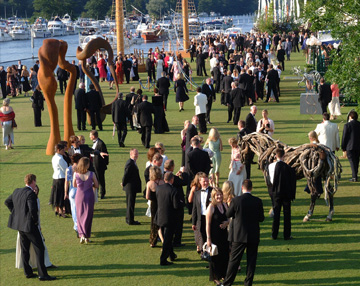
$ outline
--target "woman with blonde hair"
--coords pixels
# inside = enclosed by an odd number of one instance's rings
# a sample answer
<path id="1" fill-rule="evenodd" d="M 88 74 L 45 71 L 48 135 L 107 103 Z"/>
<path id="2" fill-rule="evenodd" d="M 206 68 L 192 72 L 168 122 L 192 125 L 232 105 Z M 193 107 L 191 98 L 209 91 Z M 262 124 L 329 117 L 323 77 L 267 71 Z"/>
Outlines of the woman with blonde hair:
<path id="1" fill-rule="evenodd" d="M 189 100 L 188 94 L 188 90 L 186 86 L 186 84 L 183 78 L 183 76 L 180 72 L 180 74 L 178 74 L 177 79 L 175 82 L 174 87 L 176 94 L 176 102 L 180 103 L 179 104 L 179 112 L 183 111 L 184 109 L 184 102 L 188 100 Z"/>
<path id="2" fill-rule="evenodd" d="M 316 132 L 313 130 L 314 131 L 310 131 L 308 134 L 308 136 L 310 143 L 317 144 L 319 143 L 318 137 Z"/>
<path id="3" fill-rule="evenodd" d="M 232 199 L 235 197 L 234 192 L 234 185 L 232 181 L 227 180 L 227 181 L 224 182 L 222 186 L 223 198 L 224 202 L 229 206 Z"/>
<path id="4" fill-rule="evenodd" d="M 13 121 L 15 117 L 15 114 L 12 107 L 8 104 L 10 104 L 10 99 L 6 97 L 3 101 L 3 105 L 0 109 L 0 119 L 2 128 L 3 138 L 3 144 L 5 145 L 5 149 L 7 150 L 9 149 L 13 149 L 12 144 L 14 144 L 14 137 L 13 130 L 14 126 L 13 125 Z"/>
<path id="5" fill-rule="evenodd" d="M 151 179 L 147 182 L 146 189 L 146 199 L 151 201 L 151 221 L 150 236 L 149 240 L 150 244 L 150 247 L 155 247 L 157 242 L 158 234 L 162 241 L 163 241 L 163 239 L 160 231 L 159 230 L 159 226 L 156 225 L 156 222 L 155 217 L 157 212 L 157 208 L 156 187 L 160 185 L 164 184 L 163 177 L 163 173 L 160 168 L 156 166 L 151 166 L 149 172 L 149 179 Z"/>
<path id="6" fill-rule="evenodd" d="M 208 206 L 206 214 L 206 224 L 207 246 L 208 248 L 212 247 L 212 244 L 216 245 L 218 250 L 218 254 L 211 257 L 211 261 L 209 263 L 209 269 L 210 275 L 209 280 L 214 281 L 217 285 L 221 285 L 220 280 L 226 276 L 227 267 L 229 259 L 229 250 L 228 233 L 227 228 L 229 224 L 229 220 L 226 215 L 227 208 L 227 204 L 223 202 L 223 191 L 219 188 L 214 188 L 211 193 L 211 202 Z"/>
<path id="7" fill-rule="evenodd" d="M 228 142 L 232 149 L 231 158 L 231 162 L 229 168 L 230 168 L 230 172 L 228 178 L 228 180 L 233 182 L 234 188 L 234 195 L 236 196 L 240 196 L 241 194 L 242 184 L 243 182 L 246 178 L 246 172 L 245 165 L 240 162 L 240 148 L 238 145 L 238 141 L 235 137 L 231 137 Z"/>
<path id="8" fill-rule="evenodd" d="M 76 167 L 76 170 L 73 177 L 73 187 L 77 189 L 75 199 L 78 232 L 80 239 L 80 243 L 82 244 L 85 242 L 87 245 L 90 241 L 92 224 L 93 218 L 95 199 L 93 188 L 97 189 L 99 185 L 96 177 L 93 172 L 89 171 L 90 163 L 90 159 L 86 157 L 82 157 L 79 161 Z"/>
<path id="9" fill-rule="evenodd" d="M 204 148 L 209 148 L 213 153 L 213 157 L 211 158 L 213 167 L 210 171 L 210 173 L 215 175 L 215 186 L 218 187 L 219 185 L 219 173 L 221 162 L 221 152 L 223 149 L 222 141 L 220 137 L 220 135 L 217 129 L 215 128 L 211 128 L 208 138 L 205 144 Z"/>

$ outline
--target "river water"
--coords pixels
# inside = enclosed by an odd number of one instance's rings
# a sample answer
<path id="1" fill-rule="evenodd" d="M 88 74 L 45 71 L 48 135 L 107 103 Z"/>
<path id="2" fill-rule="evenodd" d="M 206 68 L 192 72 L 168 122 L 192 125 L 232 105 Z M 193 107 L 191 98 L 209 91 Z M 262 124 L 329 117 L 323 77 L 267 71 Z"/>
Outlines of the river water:
<path id="1" fill-rule="evenodd" d="M 37 58 L 38 50 L 41 46 L 44 39 L 35 38 L 34 41 L 34 48 L 31 47 L 31 40 L 25 40 L 4 42 L 0 42 L 0 64 L 6 67 L 17 63 L 20 58 L 23 64 L 29 67 L 33 66 Z M 68 50 L 66 56 L 67 61 L 76 60 L 76 51 L 79 44 L 79 35 L 70 35 L 68 36 L 56 37 L 56 39 L 66 41 L 68 44 Z M 159 47 L 160 49 L 164 46 L 162 42 L 157 42 L 153 43 L 143 43 L 139 45 L 134 45 L 129 48 L 125 46 L 125 53 L 130 53 L 134 51 L 134 49 L 143 50 L 146 54 L 150 47 L 151 48 Z M 243 32 L 248 32 L 252 29 L 253 25 L 252 21 L 249 19 L 242 19 L 243 16 L 233 16 L 233 22 L 236 27 L 242 27 Z M 172 43 L 172 50 L 176 49 L 175 38 Z M 203 18 L 202 21 L 210 21 L 212 18 Z M 168 43 L 166 40 L 165 45 L 165 50 L 168 50 Z"/>

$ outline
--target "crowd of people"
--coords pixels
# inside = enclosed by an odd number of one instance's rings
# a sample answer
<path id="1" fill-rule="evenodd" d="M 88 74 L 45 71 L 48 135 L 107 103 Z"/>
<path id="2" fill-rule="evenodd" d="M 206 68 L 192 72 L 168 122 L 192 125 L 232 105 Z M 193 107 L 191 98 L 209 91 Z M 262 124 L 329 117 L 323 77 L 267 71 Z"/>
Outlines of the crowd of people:
<path id="1" fill-rule="evenodd" d="M 148 161 L 144 167 L 144 180 L 146 185 L 143 189 L 140 172 L 141 166 L 137 165 L 139 151 L 130 147 L 129 158 L 124 167 L 124 173 L 121 184 L 126 196 L 126 213 L 125 222 L 129 225 L 140 225 L 140 221 L 135 220 L 135 207 L 137 194 L 141 192 L 148 201 L 149 208 L 146 214 L 151 218 L 149 240 L 150 247 L 154 248 L 161 241 L 162 247 L 160 266 L 169 266 L 178 258 L 174 249 L 183 247 L 182 238 L 185 208 L 190 215 L 196 250 L 203 259 L 209 260 L 209 279 L 217 285 L 232 285 L 238 272 L 243 253 L 247 251 L 247 265 L 245 285 L 253 285 L 260 234 L 260 224 L 264 219 L 262 200 L 252 195 L 251 167 L 255 154 L 250 152 L 242 163 L 239 143 L 244 136 L 256 132 L 275 136 L 275 122 L 269 118 L 269 109 L 263 109 L 261 119 L 256 120 L 257 108 L 255 104 L 258 100 L 279 102 L 280 92 L 280 75 L 285 66 L 284 61 L 306 41 L 306 35 L 291 34 L 271 36 L 265 34 L 231 37 L 209 36 L 198 41 L 193 40 L 190 48 L 191 62 L 196 58 L 197 75 L 206 77 L 201 87 L 197 86 L 193 104 L 195 108 L 194 115 L 184 122 L 184 129 L 180 132 L 182 160 L 176 173 L 174 160 L 165 155 L 165 146 L 161 141 L 151 145 L 152 127 L 157 135 L 169 131 L 166 115 L 168 94 L 173 83 L 180 112 L 184 110 L 184 103 L 189 100 L 189 87 L 192 72 L 188 62 L 182 57 L 156 49 L 154 53 L 150 50 L 146 65 L 148 80 L 155 85 L 151 103 L 141 89 L 130 88 L 130 93 L 126 95 L 120 93 L 112 105 L 112 121 L 117 130 L 119 148 L 124 148 L 127 134 L 127 125 L 141 133 L 141 141 L 147 152 Z M 90 113 L 92 130 L 89 136 L 93 146 L 86 145 L 84 136 L 72 136 L 66 141 L 59 142 L 55 147 L 55 154 L 52 159 L 53 181 L 50 201 L 56 216 L 65 218 L 71 215 L 74 229 L 81 244 L 91 244 L 91 231 L 95 201 L 106 198 L 105 172 L 109 161 L 109 154 L 96 129 L 102 130 L 100 111 L 102 104 L 99 94 L 79 68 L 80 87 L 74 90 L 78 130 L 86 130 L 86 112 Z M 8 226 L 19 231 L 25 276 L 29 278 L 34 276 L 29 260 L 30 241 L 34 246 L 40 280 L 54 280 L 47 273 L 44 262 L 45 246 L 38 224 L 38 208 L 36 204 L 36 175 L 29 174 L 25 178 L 26 188 L 16 189 L 5 202 L 12 212 Z M 284 149 L 276 149 L 276 162 L 269 164 L 270 183 L 269 194 L 272 204 L 272 239 L 278 239 L 281 207 L 284 215 L 284 240 L 291 240 L 291 201 L 295 198 L 296 182 L 294 170 L 284 162 Z M 331 116 L 338 116 L 338 88 L 320 87 L 320 100 L 324 111 L 323 120 L 309 135 L 311 144 L 323 144 L 335 152 L 341 147 L 337 124 L 331 122 L 326 108 L 334 99 Z M 223 142 L 219 130 L 213 126 L 208 133 L 212 105 L 216 100 L 216 94 L 220 94 L 220 103 L 227 107 L 227 123 L 231 122 L 238 127 L 238 135 L 228 139 L 231 151 L 228 179 L 220 186 L 220 173 L 222 160 Z M 341 146 L 350 161 L 353 182 L 357 181 L 360 151 L 360 125 L 355 111 L 351 111 L 344 129 Z M 133 80 L 139 80 L 136 56 L 119 56 L 115 59 L 117 76 L 119 84 Z M 14 142 L 13 130 L 14 110 L 9 106 L 10 100 L 6 97 L 0 111 L 5 149 L 11 149 Z M 106 55 L 99 52 L 87 61 L 88 66 L 99 81 L 108 81 L 111 89 L 113 80 L 110 75 Z M 11 95 L 17 97 L 19 88 L 16 82 L 17 68 L 9 68 L 7 76 Z M 66 87 L 66 73 L 58 69 L 57 73 L 61 94 Z M 240 120 L 241 108 L 246 105 L 251 106 L 245 120 Z M 37 83 L 22 67 L 21 77 L 30 77 L 31 87 Z M 29 92 L 30 82 L 22 81 L 22 91 Z M 205 60 L 210 62 L 210 77 L 206 76 Z M 41 117 L 35 114 L 35 126 L 41 126 Z M 34 100 L 36 110 L 44 108 Z M 23 220 L 30 214 L 31 220 Z M 35 92 L 40 90 L 35 86 Z"/>

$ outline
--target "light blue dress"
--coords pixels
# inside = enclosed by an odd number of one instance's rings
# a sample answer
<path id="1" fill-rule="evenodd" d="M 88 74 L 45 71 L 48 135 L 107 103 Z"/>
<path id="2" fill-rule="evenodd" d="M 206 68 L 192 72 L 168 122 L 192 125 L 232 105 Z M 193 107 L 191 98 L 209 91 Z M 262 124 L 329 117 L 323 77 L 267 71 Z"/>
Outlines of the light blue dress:
<path id="1" fill-rule="evenodd" d="M 221 162 L 221 158 L 220 143 L 220 139 L 216 140 L 218 141 L 209 141 L 209 143 L 205 145 L 205 149 L 206 148 L 208 147 L 214 154 L 212 158 L 212 161 L 213 167 L 210 172 L 211 173 L 218 173 L 220 168 Z"/>
<path id="2" fill-rule="evenodd" d="M 76 211 L 75 198 L 77 190 L 77 188 L 73 187 L 73 166 L 69 166 L 67 169 L 67 181 L 70 183 L 69 188 L 69 197 L 71 209 L 71 213 L 74 224 L 74 230 L 77 231 L 77 220 Z"/>

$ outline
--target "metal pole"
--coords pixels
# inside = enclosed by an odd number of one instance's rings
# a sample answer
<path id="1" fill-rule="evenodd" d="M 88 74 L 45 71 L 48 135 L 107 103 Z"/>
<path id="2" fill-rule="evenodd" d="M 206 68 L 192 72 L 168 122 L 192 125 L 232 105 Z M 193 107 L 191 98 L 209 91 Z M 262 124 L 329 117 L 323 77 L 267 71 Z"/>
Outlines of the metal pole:
<path id="1" fill-rule="evenodd" d="M 124 38 L 123 25 L 124 21 L 123 6 L 123 0 L 116 0 L 116 13 L 115 17 L 116 21 L 116 26 L 117 46 L 117 53 L 121 52 L 123 56 L 125 54 L 124 51 Z"/>

